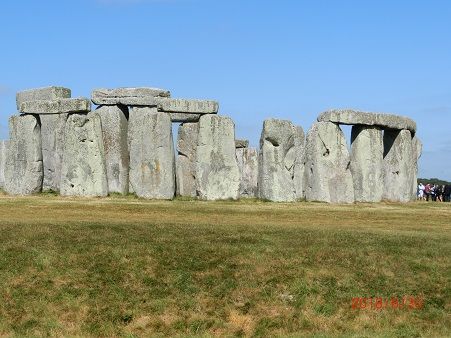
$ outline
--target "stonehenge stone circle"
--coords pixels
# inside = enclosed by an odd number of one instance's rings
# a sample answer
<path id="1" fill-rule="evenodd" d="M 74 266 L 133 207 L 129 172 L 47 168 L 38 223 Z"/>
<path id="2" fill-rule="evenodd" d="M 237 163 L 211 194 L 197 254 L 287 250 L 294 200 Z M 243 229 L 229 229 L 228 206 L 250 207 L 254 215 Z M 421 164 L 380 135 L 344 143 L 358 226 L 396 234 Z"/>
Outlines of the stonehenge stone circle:
<path id="1" fill-rule="evenodd" d="M 415 169 L 413 166 L 413 161 L 412 140 L 411 133 L 407 130 L 385 130 L 383 138 L 384 144 L 384 199 L 391 201 L 404 202 L 412 201 L 412 182 Z"/>
<path id="2" fill-rule="evenodd" d="M 7 193 L 23 195 L 50 190 L 71 196 L 105 196 L 111 193 L 125 194 L 132 192 L 141 198 L 160 199 L 172 199 L 176 195 L 208 200 L 254 197 L 277 202 L 292 202 L 302 200 L 337 203 L 393 201 L 406 202 L 416 199 L 418 162 L 423 146 L 416 133 L 416 123 L 411 118 L 390 114 L 372 113 L 349 109 L 334 109 L 320 114 L 305 138 L 303 129 L 286 120 L 270 119 L 264 121 L 258 150 L 249 146 L 249 140 L 235 140 L 235 125 L 230 118 L 218 115 L 219 105 L 217 101 L 179 98 L 172 98 L 169 90 L 150 87 L 130 87 L 92 90 L 91 100 L 84 98 L 71 98 L 71 89 L 52 86 L 17 92 L 16 99 L 18 114 L 10 118 L 10 141 L 0 141 L 0 185 Z M 349 152 L 340 124 L 353 125 Z M 173 122 L 180 123 L 175 148 L 172 133 Z M 91 113 L 91 101 L 97 106 Z"/>
<path id="3" fill-rule="evenodd" d="M 248 147 L 248 141 L 237 140 L 235 141 L 236 149 L 236 153 L 237 161 L 239 169 L 240 177 L 240 186 L 239 191 L 240 197 L 244 197 L 253 198 L 258 197 L 258 151 L 254 148 Z M 240 146 L 245 145 L 244 148 Z"/>
<path id="4" fill-rule="evenodd" d="M 384 149 L 383 142 L 382 131 L 379 127 L 373 126 L 354 125 L 352 128 L 351 141 L 351 169 L 354 185 L 355 200 L 359 202 L 378 202 L 382 200 L 384 189 L 384 164 L 383 155 Z"/>
<path id="5" fill-rule="evenodd" d="M 316 122 L 311 128 L 307 134 L 306 143 L 306 161 L 305 168 L 306 190 L 305 192 L 307 201 L 320 201 L 332 203 L 350 203 L 354 202 L 354 192 L 353 181 L 350 166 L 350 157 L 345 138 L 343 132 L 337 124 L 330 122 Z"/>
<path id="6" fill-rule="evenodd" d="M 127 138 L 128 123 L 127 119 L 128 115 L 128 109 L 124 106 L 111 105 L 113 106 L 99 106 L 94 112 L 100 116 L 103 142 L 105 154 L 105 161 L 109 193 L 113 193 L 127 194 L 129 190 L 129 158 Z"/>
<path id="7" fill-rule="evenodd" d="M 341 124 L 357 125 L 378 126 L 388 129 L 407 129 L 414 133 L 416 132 L 416 122 L 409 118 L 390 114 L 372 113 L 357 111 L 349 109 L 342 110 L 330 110 L 319 115 L 317 121 L 331 122 Z"/>
<path id="8" fill-rule="evenodd" d="M 65 125 L 69 114 L 41 114 L 39 117 L 41 124 L 41 134 L 42 152 L 44 176 L 42 190 L 47 191 L 51 190 L 57 192 L 60 190 L 61 170 L 63 153 L 65 132 Z"/>
<path id="9" fill-rule="evenodd" d="M 235 151 L 235 140 L 234 123 L 230 118 L 211 114 L 202 115 L 199 121 L 199 131 L 196 152 L 196 173 L 195 171 L 197 196 L 201 199 L 207 200 L 228 199 L 238 199 L 239 195 L 240 177 Z"/>
<path id="10" fill-rule="evenodd" d="M 296 128 L 289 120 L 269 119 L 264 121 L 260 141 L 259 168 L 258 166 L 259 176 L 258 184 L 259 190 L 259 197 L 266 200 L 280 202 L 288 202 L 296 200 L 296 193 L 293 176 L 297 153 L 295 140 L 297 132 Z"/>
<path id="11" fill-rule="evenodd" d="M 197 144 L 199 129 L 199 123 L 184 123 L 179 126 L 178 132 L 177 143 L 176 178 L 177 196 L 196 197 L 196 156 Z"/>
<path id="12" fill-rule="evenodd" d="M 152 108 L 142 108 L 132 107 L 130 114 L 129 121 L 134 123 L 129 124 L 129 141 L 130 163 L 129 176 L 130 184 L 134 192 L 140 197 L 158 199 L 173 199 L 175 192 L 175 157 L 171 121 L 169 115 L 161 112 L 157 112 Z"/>
<path id="13" fill-rule="evenodd" d="M 17 109 L 20 110 L 20 106 L 22 102 L 28 101 L 47 100 L 54 100 L 66 98 L 71 98 L 71 90 L 67 88 L 61 87 L 52 86 L 50 87 L 46 87 L 27 90 L 16 93 L 16 101 Z"/>
<path id="14" fill-rule="evenodd" d="M 64 196 L 108 196 L 108 186 L 105 163 L 105 155 L 102 137 L 101 120 L 99 114 L 79 114 L 75 113 L 70 115 L 67 120 L 65 128 L 65 135 L 61 174 L 60 194 Z"/>
<path id="15" fill-rule="evenodd" d="M 7 193 L 14 195 L 27 195 L 40 192 L 42 190 L 43 174 L 43 169 L 40 125 L 37 117 L 32 115 L 16 116 L 10 116 L 9 125 L 10 138 L 6 153 L 5 176 L 5 181 L 4 188 Z"/>
<path id="16" fill-rule="evenodd" d="M 3 140 L 1 141 L 0 142 L 0 188 L 4 188 L 5 180 L 5 175 L 6 157 L 7 150 L 9 143 L 9 141 Z"/>

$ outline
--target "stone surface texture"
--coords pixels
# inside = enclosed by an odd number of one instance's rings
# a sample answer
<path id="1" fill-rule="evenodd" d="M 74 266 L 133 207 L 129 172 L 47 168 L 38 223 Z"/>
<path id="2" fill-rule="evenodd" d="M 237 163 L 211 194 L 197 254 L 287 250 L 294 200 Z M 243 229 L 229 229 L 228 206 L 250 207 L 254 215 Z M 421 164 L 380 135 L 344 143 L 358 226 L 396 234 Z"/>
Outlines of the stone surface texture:
<path id="1" fill-rule="evenodd" d="M 354 188 L 355 200 L 359 202 L 378 202 L 382 200 L 384 185 L 383 142 L 383 136 L 382 131 L 379 127 L 371 126 L 356 125 L 352 127 L 351 140 L 351 170 L 354 183 Z"/>
<path id="2" fill-rule="evenodd" d="M 168 113 L 170 117 L 172 122 L 180 123 L 191 122 L 198 122 L 199 118 L 200 118 L 201 114 L 183 113 L 175 113 L 165 112 Z"/>
<path id="3" fill-rule="evenodd" d="M 235 127 L 233 121 L 228 117 L 221 116 L 210 114 L 206 114 L 201 117 L 199 121 L 199 130 L 198 141 L 196 151 L 196 187 L 197 195 L 200 199 L 209 200 L 232 199 L 238 199 L 239 195 L 240 175 L 235 152 Z"/>
<path id="4" fill-rule="evenodd" d="M 305 179 L 304 175 L 305 167 L 305 134 L 301 126 L 295 126 L 295 140 L 296 158 L 294 163 L 293 172 L 293 179 L 295 191 L 295 196 L 297 200 L 301 200 L 301 199 L 305 198 Z"/>
<path id="5" fill-rule="evenodd" d="M 350 109 L 344 109 L 342 110 L 333 110 L 327 111 L 319 115 L 317 119 L 320 122 L 331 122 L 340 124 L 359 125 L 378 126 L 389 129 L 407 129 L 414 133 L 416 130 L 416 122 L 407 117 L 397 115 L 378 113 L 363 112 Z"/>
<path id="6" fill-rule="evenodd" d="M 20 104 L 19 111 L 20 113 L 35 114 L 53 114 L 70 113 L 81 112 L 86 113 L 91 110 L 91 103 L 88 99 L 84 98 L 65 98 L 67 99 L 47 100 L 25 101 Z"/>
<path id="7" fill-rule="evenodd" d="M 31 89 L 19 92 L 16 95 L 16 101 L 17 109 L 20 110 L 20 106 L 22 102 L 28 101 L 43 100 L 55 100 L 65 98 L 71 98 L 71 90 L 67 88 L 61 87 L 51 86 L 49 87 L 45 87 L 41 88 Z"/>
<path id="8" fill-rule="evenodd" d="M 9 120 L 9 131 L 10 139 L 6 154 L 5 175 L 5 181 L 4 188 L 7 193 L 15 195 L 27 195 L 40 192 L 42 190 L 43 174 L 43 169 L 42 154 L 40 125 L 37 117 L 30 115 L 24 116 L 12 116 Z"/>
<path id="9" fill-rule="evenodd" d="M 260 198 L 267 200 L 279 202 L 290 202 L 296 200 L 296 192 L 293 179 L 295 162 L 297 154 L 296 143 L 296 128 L 289 120 L 269 119 L 264 121 L 263 128 L 260 140 L 259 167 L 258 165 L 259 176 L 258 185 Z"/>
<path id="10" fill-rule="evenodd" d="M 0 188 L 4 189 L 5 177 L 6 156 L 6 155 L 9 144 L 9 141 L 7 140 L 4 140 L 0 141 Z"/>
<path id="11" fill-rule="evenodd" d="M 411 201 L 413 199 L 412 192 L 412 183 L 415 169 L 413 157 L 414 159 L 411 133 L 407 130 L 385 130 L 383 138 L 384 144 L 384 193 L 383 198 L 390 201 L 405 202 Z"/>
<path id="12" fill-rule="evenodd" d="M 257 149 L 250 147 L 240 147 L 236 149 L 236 154 L 240 175 L 240 197 L 253 198 L 258 197 L 258 153 Z"/>
<path id="13" fill-rule="evenodd" d="M 235 147 L 238 148 L 245 148 L 249 147 L 249 141 L 247 140 L 242 140 L 238 139 L 236 140 L 235 141 Z"/>
<path id="14" fill-rule="evenodd" d="M 350 203 L 354 202 L 354 192 L 353 181 L 350 166 L 350 157 L 345 138 L 343 133 L 338 125 L 330 122 L 318 122 L 313 124 L 307 135 L 306 141 L 305 160 L 305 193 L 307 201 L 320 201 L 332 203 Z"/>
<path id="15" fill-rule="evenodd" d="M 105 164 L 105 156 L 102 138 L 101 121 L 99 114 L 70 114 L 67 120 L 65 128 L 65 135 L 63 156 L 61 173 L 60 194 L 64 196 L 107 196 L 108 192 L 108 185 Z"/>
<path id="16" fill-rule="evenodd" d="M 129 179 L 132 190 L 140 197 L 152 199 L 173 199 L 175 192 L 175 159 L 171 120 L 168 114 L 156 112 L 155 108 L 140 107 L 132 107 L 130 111 L 129 122 L 129 142 L 130 162 Z"/>
<path id="17" fill-rule="evenodd" d="M 178 132 L 177 143 L 176 177 L 177 196 L 196 197 L 196 153 L 199 128 L 199 123 L 184 123 L 179 126 Z"/>
<path id="18" fill-rule="evenodd" d="M 105 160 L 108 185 L 108 189 L 109 193 L 114 193 L 127 194 L 129 190 L 129 158 L 127 137 L 128 123 L 127 119 L 128 115 L 128 109 L 124 106 L 118 106 L 99 106 L 93 113 L 98 114 L 101 120 L 102 136 L 105 154 Z"/>
<path id="19" fill-rule="evenodd" d="M 130 87 L 128 88 L 122 88 L 110 89 L 102 88 L 93 90 L 91 97 L 92 102 L 98 105 L 114 105 L 118 104 L 134 106 L 156 106 L 157 102 L 154 98 L 159 97 L 170 97 L 170 92 L 164 89 L 145 87 Z"/>
<path id="20" fill-rule="evenodd" d="M 69 114 L 43 114 L 39 116 L 41 124 L 41 133 L 42 151 L 44 175 L 43 182 L 43 191 L 53 191 L 58 192 L 60 188 L 61 172 L 62 161 L 64 145 L 65 125 Z"/>
<path id="21" fill-rule="evenodd" d="M 215 114 L 218 112 L 219 106 L 218 102 L 209 100 L 200 100 L 184 99 L 162 98 L 157 98 L 157 106 L 159 111 L 170 112 L 190 113 L 199 114 Z"/>
<path id="22" fill-rule="evenodd" d="M 417 193 L 418 181 L 417 183 L 418 175 L 418 162 L 422 154 L 423 145 L 422 144 L 421 140 L 416 136 L 415 135 L 412 139 L 412 150 L 413 154 L 412 156 L 414 171 L 413 170 L 412 185 L 412 200 L 416 199 Z"/>

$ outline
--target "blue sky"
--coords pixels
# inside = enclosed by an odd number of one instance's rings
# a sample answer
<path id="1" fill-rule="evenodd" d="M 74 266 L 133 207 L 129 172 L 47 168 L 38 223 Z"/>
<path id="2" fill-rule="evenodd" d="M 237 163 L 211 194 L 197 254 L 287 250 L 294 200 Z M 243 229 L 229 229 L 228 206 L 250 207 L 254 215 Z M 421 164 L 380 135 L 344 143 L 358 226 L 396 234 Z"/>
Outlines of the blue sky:
<path id="1" fill-rule="evenodd" d="M 8 138 L 7 118 L 15 112 L 15 91 L 52 84 L 70 87 L 74 96 L 90 96 L 91 90 L 99 87 L 154 86 L 171 90 L 173 97 L 208 98 L 219 100 L 221 114 L 230 116 L 235 120 L 237 137 L 247 138 L 257 146 L 263 119 L 270 117 L 289 119 L 308 130 L 318 114 L 327 109 L 348 107 L 370 111 L 387 112 L 409 116 L 418 122 L 418 134 L 425 146 L 420 164 L 420 176 L 451 179 L 451 1 L 381 0 L 376 1 L 228 0 L 130 0 L 26 1 L 1 1 L 0 8 L 0 138 Z"/>

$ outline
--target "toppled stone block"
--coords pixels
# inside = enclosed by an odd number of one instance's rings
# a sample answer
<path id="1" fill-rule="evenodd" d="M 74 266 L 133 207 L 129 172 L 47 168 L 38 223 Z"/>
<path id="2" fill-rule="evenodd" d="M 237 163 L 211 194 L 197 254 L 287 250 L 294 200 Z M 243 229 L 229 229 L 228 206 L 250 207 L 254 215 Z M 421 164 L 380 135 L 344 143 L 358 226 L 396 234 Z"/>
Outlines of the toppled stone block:
<path id="1" fill-rule="evenodd" d="M 45 100 L 55 100 L 65 98 L 71 98 L 71 90 L 68 88 L 51 86 L 49 87 L 45 87 L 41 88 L 31 89 L 19 92 L 16 95 L 16 101 L 17 109 L 20 110 L 20 106 L 22 102 L 28 101 Z"/>
<path id="2" fill-rule="evenodd" d="M 12 116 L 9 120 L 9 127 L 10 139 L 6 154 L 5 175 L 5 181 L 4 188 L 7 193 L 15 195 L 28 195 L 42 191 L 43 170 L 41 140 L 40 127 L 38 119 L 32 115 L 25 116 Z"/>
<path id="3" fill-rule="evenodd" d="M 5 180 L 5 174 L 6 160 L 6 156 L 7 150 L 9 143 L 10 142 L 6 140 L 2 140 L 1 142 L 0 140 L 0 188 L 4 188 Z"/>
<path id="4" fill-rule="evenodd" d="M 42 151 L 44 175 L 43 182 L 43 191 L 54 191 L 58 192 L 60 188 L 61 172 L 65 133 L 65 125 L 69 114 L 44 114 L 39 115 L 41 124 L 41 133 Z"/>
<path id="5" fill-rule="evenodd" d="M 318 122 L 330 122 L 348 125 L 358 125 L 377 126 L 388 129 L 405 129 L 409 130 L 414 134 L 416 130 L 416 122 L 407 117 L 397 115 L 377 113 L 362 112 L 349 109 L 344 109 L 342 110 L 331 110 L 321 114 L 317 117 Z"/>
<path id="6" fill-rule="evenodd" d="M 105 161 L 109 193 L 113 193 L 127 194 L 129 190 L 129 158 L 127 138 L 128 123 L 127 119 L 128 115 L 128 109 L 124 106 L 100 106 L 92 113 L 99 115 L 101 120 L 102 136 L 105 154 Z"/>
<path id="7" fill-rule="evenodd" d="M 249 146 L 249 141 L 247 140 L 242 140 L 239 139 L 235 140 L 235 148 L 248 148 Z"/>
<path id="8" fill-rule="evenodd" d="M 218 112 L 219 106 L 218 102 L 209 100 L 198 100 L 184 99 L 162 98 L 157 98 L 157 106 L 159 111 L 169 112 L 174 113 L 174 112 L 198 114 L 215 114 Z"/>
<path id="9" fill-rule="evenodd" d="M 259 175 L 258 186 L 260 198 L 272 201 L 281 202 L 291 202 L 296 200 L 296 193 L 293 178 L 297 152 L 295 141 L 296 128 L 289 120 L 269 119 L 264 121 L 263 128 L 260 140 L 259 169 L 258 168 Z"/>
<path id="10" fill-rule="evenodd" d="M 313 124 L 307 135 L 306 141 L 305 162 L 305 180 L 306 186 L 305 193 L 307 201 L 320 201 L 332 203 L 350 203 L 354 202 L 354 191 L 352 175 L 350 169 L 350 157 L 343 132 L 337 124 L 329 122 L 318 122 Z"/>
<path id="11" fill-rule="evenodd" d="M 179 126 L 177 141 L 177 151 L 178 151 L 176 163 L 176 179 L 177 195 L 191 197 L 196 197 L 196 153 L 199 128 L 199 123 L 184 123 Z"/>
<path id="12" fill-rule="evenodd" d="M 202 115 L 199 121 L 199 132 L 196 153 L 196 176 L 197 195 L 200 199 L 209 200 L 234 199 L 238 199 L 239 195 L 240 176 L 235 151 L 235 142 L 234 122 L 228 117 L 221 116 L 210 114 Z"/>
<path id="13" fill-rule="evenodd" d="M 175 192 L 175 159 L 171 120 L 168 114 L 157 112 L 155 108 L 143 107 L 131 107 L 129 119 L 129 141 L 130 163 L 129 179 L 132 190 L 140 197 L 155 199 L 173 199 Z"/>
<path id="14" fill-rule="evenodd" d="M 384 186 L 383 143 L 382 131 L 379 127 L 371 126 L 356 125 L 352 127 L 351 144 L 351 170 L 354 183 L 354 188 L 355 200 L 359 202 L 378 202 L 382 200 Z"/>
<path id="15" fill-rule="evenodd" d="M 236 153 L 237 161 L 239 169 L 240 177 L 240 197 L 253 198 L 258 196 L 258 154 L 257 149 L 253 148 L 245 147 L 236 148 Z"/>
<path id="16" fill-rule="evenodd" d="M 93 103 L 99 105 L 114 105 L 143 106 L 156 106 L 157 104 L 156 97 L 170 97 L 170 92 L 164 89 L 145 87 L 129 87 L 131 88 L 101 89 L 96 89 L 92 92 L 92 96 L 91 98 Z"/>
<path id="17" fill-rule="evenodd" d="M 25 114 L 51 114 L 74 113 L 88 113 L 91 109 L 91 103 L 88 99 L 84 98 L 66 98 L 68 99 L 45 100 L 25 101 L 20 104 L 19 111 Z"/>
<path id="18" fill-rule="evenodd" d="M 108 196 L 108 185 L 105 164 L 105 155 L 102 137 L 101 120 L 99 114 L 70 114 L 67 120 L 65 128 L 65 138 L 61 173 L 60 194 L 64 196 Z"/>
<path id="19" fill-rule="evenodd" d="M 412 192 L 412 184 L 415 167 L 414 167 L 412 139 L 411 134 L 408 130 L 385 130 L 383 138 L 384 144 L 384 191 L 383 198 L 390 201 L 405 202 L 411 201 L 413 199 Z"/>

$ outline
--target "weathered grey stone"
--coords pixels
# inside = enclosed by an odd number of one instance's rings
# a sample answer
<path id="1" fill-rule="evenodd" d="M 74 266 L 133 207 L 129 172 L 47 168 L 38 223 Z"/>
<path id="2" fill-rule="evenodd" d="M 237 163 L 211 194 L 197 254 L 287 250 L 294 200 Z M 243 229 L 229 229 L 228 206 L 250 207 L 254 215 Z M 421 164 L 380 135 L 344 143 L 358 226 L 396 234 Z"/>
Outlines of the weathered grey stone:
<path id="1" fill-rule="evenodd" d="M 7 193 L 15 195 L 27 195 L 40 192 L 42 188 L 43 174 L 43 169 L 41 143 L 40 127 L 38 119 L 32 115 L 24 116 L 12 116 L 9 120 L 9 127 L 10 139 L 6 155 L 5 178 L 5 183 L 4 188 Z"/>
<path id="2" fill-rule="evenodd" d="M 0 140 L 0 188 L 4 188 L 5 180 L 5 176 L 6 158 L 7 150 L 9 143 L 10 142 L 6 140 L 2 140 L 1 142 Z"/>
<path id="3" fill-rule="evenodd" d="M 71 90 L 67 88 L 62 87 L 50 86 L 52 87 L 47 87 L 32 89 L 27 90 L 16 93 L 16 99 L 17 109 L 20 110 L 20 104 L 25 101 L 46 100 L 55 100 L 63 98 L 71 98 Z"/>
<path id="4" fill-rule="evenodd" d="M 180 123 L 191 122 L 197 122 L 199 119 L 201 115 L 202 114 L 183 113 L 168 113 L 170 116 L 172 122 Z"/>
<path id="5" fill-rule="evenodd" d="M 307 201 L 320 201 L 332 203 L 350 203 L 354 202 L 354 192 L 352 175 L 350 169 L 350 157 L 345 138 L 343 133 L 338 125 L 330 122 L 318 122 L 313 124 L 307 135 L 306 141 L 305 162 L 305 178 L 306 188 L 305 192 Z"/>
<path id="6" fill-rule="evenodd" d="M 235 140 L 235 148 L 248 148 L 249 146 L 249 141 L 247 140 L 242 140 L 239 139 Z"/>
<path id="7" fill-rule="evenodd" d="M 173 199 L 175 191 L 175 160 L 171 121 L 169 115 L 164 113 L 155 112 L 155 108 L 142 107 L 132 107 L 130 111 L 129 124 L 129 137 L 130 167 L 129 176 L 130 184 L 134 192 L 140 197 L 158 199 Z"/>
<path id="8" fill-rule="evenodd" d="M 295 142 L 296 134 L 296 128 L 289 120 L 269 119 L 264 121 L 263 128 L 260 140 L 259 167 L 259 176 L 258 185 L 260 198 L 272 201 L 281 202 L 288 202 L 296 200 L 296 193 L 293 179 L 294 171 L 294 167 L 297 155 L 297 151 Z"/>
<path id="9" fill-rule="evenodd" d="M 421 140 L 415 135 L 412 139 L 412 151 L 413 153 L 412 157 L 414 170 L 413 172 L 412 183 L 412 200 L 416 199 L 418 183 L 417 181 L 418 175 L 418 162 L 422 154 L 422 150 L 423 146 Z"/>
<path id="10" fill-rule="evenodd" d="M 301 126 L 295 126 L 295 140 L 296 158 L 294 163 L 293 172 L 293 179 L 296 199 L 299 200 L 305 198 L 305 180 L 304 176 L 305 166 L 305 134 Z"/>
<path id="11" fill-rule="evenodd" d="M 170 112 L 191 113 L 198 114 L 215 114 L 218 112 L 219 106 L 218 102 L 209 100 L 199 100 L 183 99 L 161 98 L 157 98 L 157 105 L 159 111 Z"/>
<path id="12" fill-rule="evenodd" d="M 357 125 L 352 127 L 351 144 L 351 170 L 354 183 L 354 188 L 355 200 L 359 202 L 378 202 L 382 200 L 384 185 L 383 173 L 384 175 L 383 154 L 383 142 L 382 131 L 379 127 L 369 126 Z"/>
<path id="13" fill-rule="evenodd" d="M 257 149 L 253 148 L 245 147 L 236 148 L 236 154 L 240 175 L 240 197 L 244 197 L 251 198 L 258 197 L 258 154 Z"/>
<path id="14" fill-rule="evenodd" d="M 342 110 L 331 110 L 320 114 L 317 120 L 320 122 L 330 122 L 342 124 L 356 125 L 357 124 L 373 126 L 378 126 L 389 129 L 408 129 L 414 133 L 416 130 L 416 122 L 407 117 L 397 115 L 377 113 L 362 112 L 349 109 L 344 109 Z"/>
<path id="15" fill-rule="evenodd" d="M 385 130 L 383 138 L 384 142 L 384 191 L 383 198 L 390 201 L 407 202 L 412 200 L 412 184 L 415 168 L 414 168 L 412 139 L 411 134 L 408 130 Z"/>
<path id="16" fill-rule="evenodd" d="M 196 184 L 197 196 L 201 199 L 209 200 L 230 199 L 237 199 L 239 195 L 240 176 L 235 151 L 235 140 L 234 123 L 229 117 L 207 114 L 202 116 L 199 121 L 199 130 L 198 141 L 196 151 Z"/>
<path id="17" fill-rule="evenodd" d="M 114 193 L 127 194 L 129 190 L 129 158 L 127 136 L 128 123 L 127 119 L 128 115 L 128 109 L 124 106 L 100 106 L 93 112 L 100 116 L 101 120 L 102 135 L 105 154 L 105 161 L 109 193 Z"/>
<path id="18" fill-rule="evenodd" d="M 47 100 L 25 101 L 20 104 L 19 110 L 21 113 L 34 114 L 52 114 L 71 113 L 80 112 L 85 113 L 89 112 L 91 108 L 91 104 L 89 100 L 85 98 L 66 98 L 68 99 Z"/>
<path id="19" fill-rule="evenodd" d="M 170 97 L 170 92 L 166 90 L 156 88 L 144 87 L 138 87 L 136 88 L 127 88 L 105 89 L 105 88 L 93 90 L 91 99 L 93 103 L 100 105 L 114 105 L 118 104 L 134 106 L 156 106 L 157 103 L 155 97 Z"/>
<path id="20" fill-rule="evenodd" d="M 179 126 L 177 142 L 177 152 L 178 150 L 176 165 L 176 179 L 177 195 L 181 196 L 196 197 L 196 182 L 195 178 L 196 164 L 196 152 L 199 129 L 199 123 L 184 123 Z"/>
<path id="21" fill-rule="evenodd" d="M 60 187 L 61 173 L 62 160 L 64 145 L 64 141 L 65 125 L 69 114 L 40 114 L 42 151 L 44 176 L 43 181 L 43 191 L 59 191 Z"/>
<path id="22" fill-rule="evenodd" d="M 60 193 L 64 196 L 107 196 L 108 192 L 108 185 L 106 173 L 104 148 L 102 139 L 101 120 L 99 114 L 70 114 L 67 120 L 65 128 L 65 138 L 61 174 Z"/>

